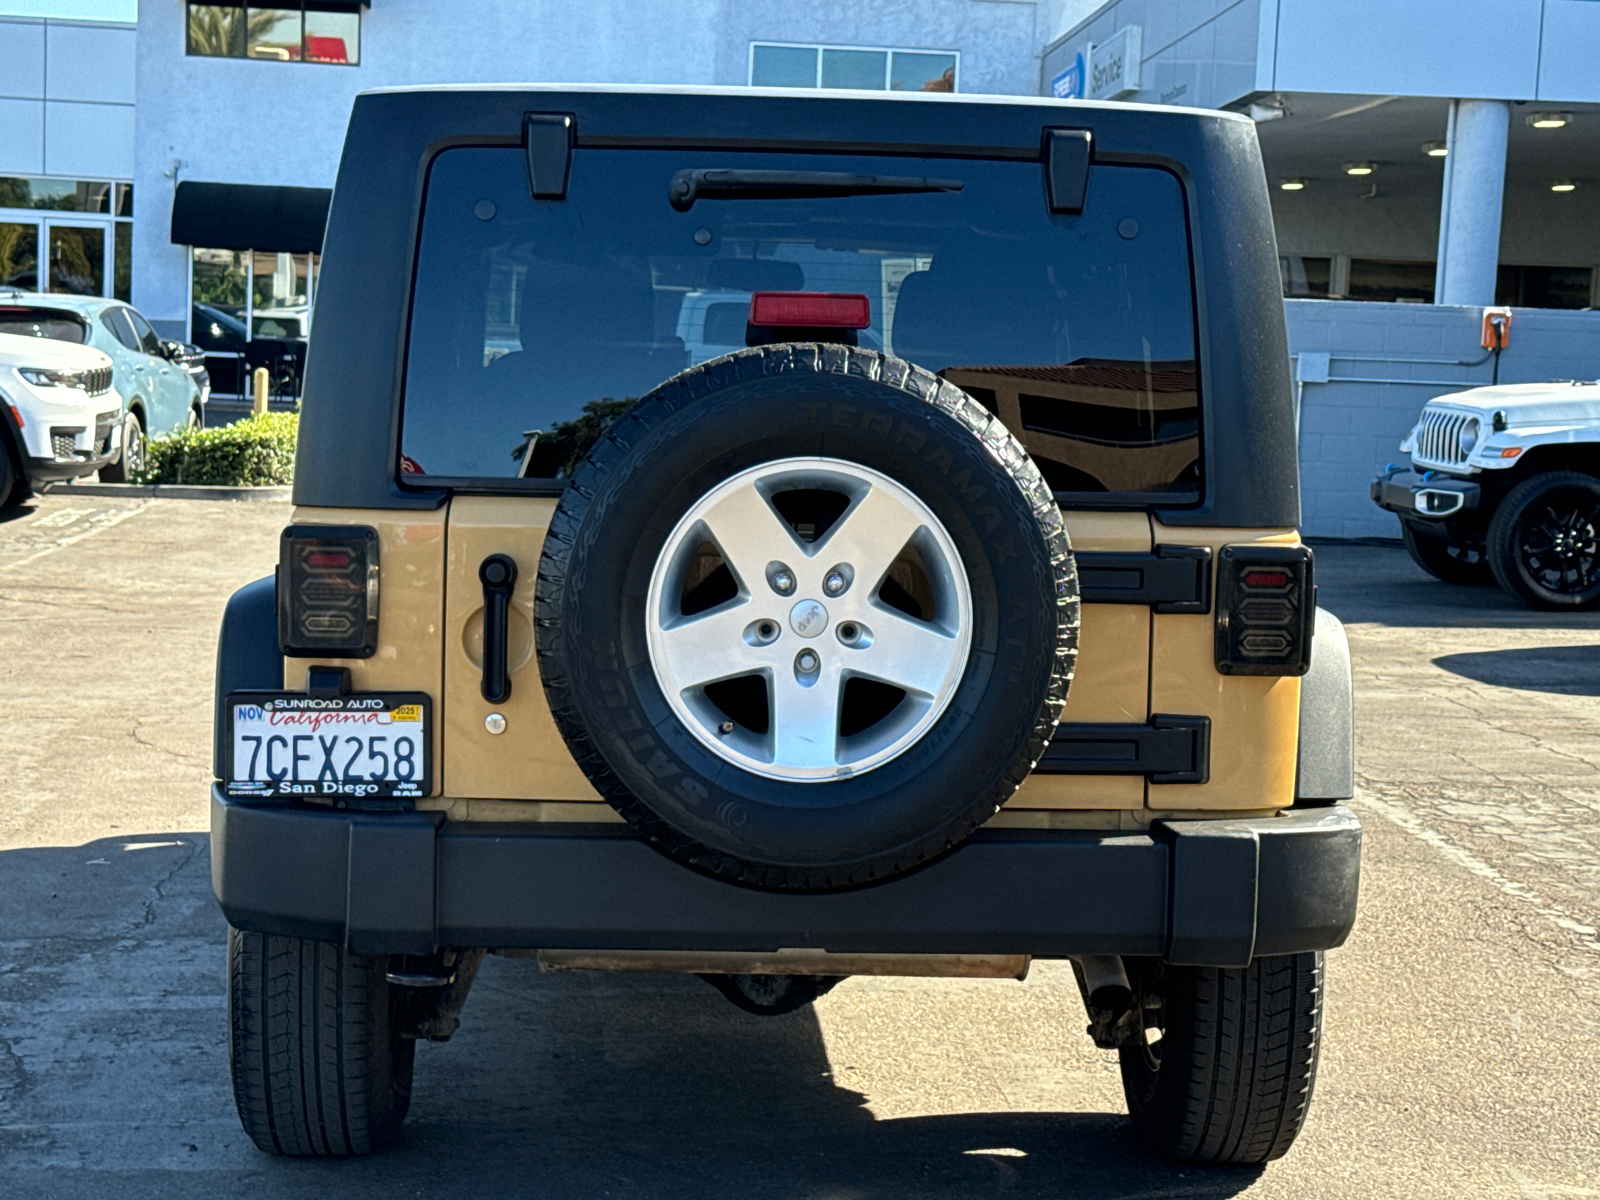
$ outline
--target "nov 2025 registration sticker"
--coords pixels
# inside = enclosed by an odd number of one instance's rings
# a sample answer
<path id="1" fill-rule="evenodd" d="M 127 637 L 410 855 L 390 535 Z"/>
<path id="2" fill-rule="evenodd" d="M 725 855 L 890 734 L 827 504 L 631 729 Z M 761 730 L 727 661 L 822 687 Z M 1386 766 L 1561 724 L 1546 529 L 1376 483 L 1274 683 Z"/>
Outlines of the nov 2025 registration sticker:
<path id="1" fill-rule="evenodd" d="M 388 797 L 416 799 L 431 792 L 430 698 L 418 693 L 387 693 L 320 696 L 286 693 L 236 693 L 228 697 L 229 737 L 225 773 L 227 790 L 233 795 L 265 798 L 297 796 L 335 800 Z"/>

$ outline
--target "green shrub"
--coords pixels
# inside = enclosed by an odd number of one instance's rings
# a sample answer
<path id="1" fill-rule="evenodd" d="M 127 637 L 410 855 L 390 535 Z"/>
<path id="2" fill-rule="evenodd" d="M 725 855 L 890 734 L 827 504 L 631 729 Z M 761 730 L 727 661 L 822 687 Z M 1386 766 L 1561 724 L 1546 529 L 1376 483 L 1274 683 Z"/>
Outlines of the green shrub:
<path id="1" fill-rule="evenodd" d="M 245 486 L 264 485 L 284 485 L 292 483 L 298 420 L 297 413 L 268 413 L 252 416 L 225 427 L 202 430 L 184 430 L 148 441 L 146 467 L 137 473 L 136 482 L 148 484 Z"/>

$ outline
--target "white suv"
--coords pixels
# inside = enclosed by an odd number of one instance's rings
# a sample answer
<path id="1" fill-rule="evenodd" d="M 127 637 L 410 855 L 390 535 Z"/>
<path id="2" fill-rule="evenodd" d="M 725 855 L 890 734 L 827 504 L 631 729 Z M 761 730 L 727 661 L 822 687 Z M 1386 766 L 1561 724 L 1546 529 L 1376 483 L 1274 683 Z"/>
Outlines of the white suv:
<path id="1" fill-rule="evenodd" d="M 1373 500 L 1399 517 L 1406 547 L 1420 567 L 1446 582 L 1483 583 L 1493 580 L 1527 604 L 1542 608 L 1577 609 L 1600 605 L 1600 383 L 1564 380 L 1538 384 L 1496 385 L 1437 397 L 1425 405 L 1418 423 L 1399 447 L 1411 456 L 1410 470 L 1391 465 L 1370 487 Z"/>
<path id="2" fill-rule="evenodd" d="M 92 474 L 118 453 L 122 399 L 112 386 L 112 361 L 105 353 L 88 347 L 45 338 L 0 334 L 0 508 L 21 501 L 38 485 Z"/>

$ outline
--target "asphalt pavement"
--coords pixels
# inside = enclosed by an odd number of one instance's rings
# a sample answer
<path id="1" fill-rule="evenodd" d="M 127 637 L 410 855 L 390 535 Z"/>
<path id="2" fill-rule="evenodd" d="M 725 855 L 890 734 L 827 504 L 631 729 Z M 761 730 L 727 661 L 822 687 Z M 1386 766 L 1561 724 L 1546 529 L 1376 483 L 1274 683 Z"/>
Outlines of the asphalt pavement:
<path id="1" fill-rule="evenodd" d="M 1330 955 L 1326 1048 L 1310 1124 L 1287 1158 L 1262 1170 L 1180 1170 L 1144 1158 L 1128 1132 L 1114 1058 L 1093 1049 L 1069 970 L 1037 963 L 1026 983 L 851 979 L 806 1011 L 775 1019 L 743 1015 L 695 978 L 541 972 L 528 960 L 489 959 L 451 1043 L 419 1046 L 413 1110 L 398 1144 L 373 1158 L 348 1162 L 285 1161 L 259 1154 L 238 1127 L 228 1086 L 223 923 L 210 896 L 206 827 L 212 657 L 223 598 L 271 569 L 287 504 L 49 496 L 0 525 L 0 1154 L 0 1197 L 385 1197 L 454 1194 L 555 1197 L 1208 1197 L 1600 1197 L 1600 729 L 1600 615 L 1531 614 L 1494 590 L 1433 583 L 1392 546 L 1320 546 L 1321 602 L 1348 622 L 1356 664 L 1361 814 L 1368 830 L 1362 916 L 1348 946 Z"/>

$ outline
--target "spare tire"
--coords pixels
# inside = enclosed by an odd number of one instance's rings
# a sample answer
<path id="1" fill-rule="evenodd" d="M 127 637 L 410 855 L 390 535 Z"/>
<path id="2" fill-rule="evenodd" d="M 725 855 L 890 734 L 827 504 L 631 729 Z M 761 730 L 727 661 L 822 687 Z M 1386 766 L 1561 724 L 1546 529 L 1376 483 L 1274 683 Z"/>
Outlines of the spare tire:
<path id="1" fill-rule="evenodd" d="M 884 881 L 938 858 L 990 818 L 1021 784 L 1051 738 L 1073 674 L 1079 618 L 1076 566 L 1052 491 L 1007 428 L 966 393 L 928 372 L 885 354 L 833 345 L 787 344 L 746 350 L 687 370 L 643 398 L 601 437 L 572 478 L 553 516 L 538 571 L 537 656 L 550 708 L 571 752 L 604 798 L 666 854 L 713 876 L 762 889 L 818 892 Z"/>

